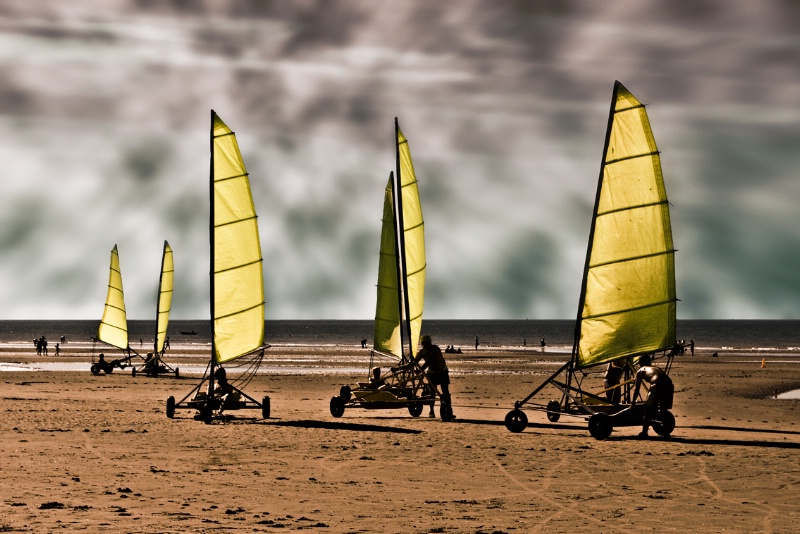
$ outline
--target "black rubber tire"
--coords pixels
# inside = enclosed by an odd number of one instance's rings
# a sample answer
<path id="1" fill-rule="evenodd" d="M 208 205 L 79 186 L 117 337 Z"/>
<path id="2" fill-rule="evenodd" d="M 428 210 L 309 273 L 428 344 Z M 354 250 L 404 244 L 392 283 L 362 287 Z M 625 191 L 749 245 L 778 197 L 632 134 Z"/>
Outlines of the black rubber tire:
<path id="1" fill-rule="evenodd" d="M 339 396 L 335 396 L 331 398 L 330 405 L 330 412 L 333 417 L 337 418 L 342 417 L 345 411 L 345 401 Z"/>
<path id="2" fill-rule="evenodd" d="M 98 365 L 96 364 L 92 364 L 90 368 L 91 373 L 94 375 L 99 375 L 100 371 L 100 369 Z"/>
<path id="3" fill-rule="evenodd" d="M 179 368 L 176 367 L 174 373 L 176 378 L 180 377 L 179 376 Z"/>
<path id="4" fill-rule="evenodd" d="M 202 406 L 200 410 L 201 420 L 206 424 L 211 424 L 213 417 L 213 408 L 210 402 L 208 402 Z"/>
<path id="5" fill-rule="evenodd" d="M 113 371 L 113 366 L 107 366 L 104 370 L 105 373 L 107 374 L 111 374 Z"/>
<path id="6" fill-rule="evenodd" d="M 342 400 L 344 404 L 345 403 L 349 401 L 351 397 L 351 390 L 350 386 L 346 385 L 342 385 L 340 389 L 339 396 Z"/>
<path id="7" fill-rule="evenodd" d="M 267 420 L 270 416 L 270 408 L 271 410 L 270 397 L 266 396 L 262 398 L 261 408 L 262 406 L 262 418 Z"/>
<path id="8" fill-rule="evenodd" d="M 521 410 L 515 408 L 506 415 L 505 420 L 505 425 L 508 430 L 515 433 L 520 433 L 527 427 L 528 421 L 526 414 Z"/>
<path id="9" fill-rule="evenodd" d="M 443 421 L 453 421 L 453 410 L 451 405 L 447 403 L 440 404 L 440 416 Z"/>
<path id="10" fill-rule="evenodd" d="M 675 427 L 675 417 L 668 411 L 663 411 L 656 414 L 652 421 L 651 425 L 654 431 L 659 435 L 666 438 L 670 436 Z"/>
<path id="11" fill-rule="evenodd" d="M 559 401 L 552 400 L 548 402 L 547 409 L 547 419 L 551 422 L 555 423 L 555 422 L 559 421 L 561 409 Z"/>
<path id="12" fill-rule="evenodd" d="M 423 412 L 424 406 L 422 402 L 414 402 L 408 405 L 408 411 L 411 416 L 416 418 L 420 416 Z"/>
<path id="13" fill-rule="evenodd" d="M 132 367 L 132 372 L 131 370 L 132 376 L 132 377 L 136 377 L 136 368 L 134 367 Z"/>
<path id="14" fill-rule="evenodd" d="M 175 399 L 173 396 L 169 396 L 166 402 L 166 416 L 171 419 L 174 418 L 175 410 Z"/>
<path id="15" fill-rule="evenodd" d="M 609 437 L 613 430 L 613 424 L 610 416 L 604 413 L 597 413 L 592 415 L 589 419 L 588 425 L 590 433 L 596 440 L 603 440 Z"/>

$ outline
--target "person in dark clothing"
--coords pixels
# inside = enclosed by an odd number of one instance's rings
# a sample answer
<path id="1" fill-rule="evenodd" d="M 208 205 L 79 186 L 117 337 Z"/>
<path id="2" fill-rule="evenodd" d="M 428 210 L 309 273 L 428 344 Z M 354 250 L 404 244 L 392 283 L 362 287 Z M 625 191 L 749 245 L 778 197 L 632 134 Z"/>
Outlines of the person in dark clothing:
<path id="1" fill-rule="evenodd" d="M 651 359 L 647 354 L 639 358 L 640 367 L 635 376 L 634 392 L 632 402 L 632 406 L 636 405 L 636 400 L 639 394 L 639 390 L 643 381 L 649 383 L 649 391 L 645 403 L 645 411 L 642 430 L 639 436 L 646 437 L 654 414 L 660 410 L 668 410 L 672 408 L 674 392 L 674 386 L 670 378 L 665 371 L 657 367 L 651 365 Z"/>

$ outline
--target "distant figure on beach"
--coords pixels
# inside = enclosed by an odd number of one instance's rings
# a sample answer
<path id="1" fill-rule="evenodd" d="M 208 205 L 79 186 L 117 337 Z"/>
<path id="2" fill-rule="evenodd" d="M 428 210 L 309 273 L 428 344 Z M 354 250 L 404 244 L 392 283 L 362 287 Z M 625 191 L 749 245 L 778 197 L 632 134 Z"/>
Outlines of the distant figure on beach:
<path id="1" fill-rule="evenodd" d="M 170 340 L 168 335 L 165 339 L 165 343 L 164 348 L 166 350 L 170 348 Z"/>
<path id="2" fill-rule="evenodd" d="M 617 360 L 608 363 L 603 383 L 607 398 L 612 404 L 617 405 L 621 399 L 621 388 L 613 386 L 618 386 L 624 373 L 624 362 Z"/>
<path id="3" fill-rule="evenodd" d="M 140 340 L 140 348 L 143 344 L 143 341 L 141 337 Z"/>
<path id="4" fill-rule="evenodd" d="M 42 354 L 41 353 L 41 344 L 39 339 L 34 339 L 33 342 L 36 348 L 37 354 L 38 355 Z"/>
<path id="5" fill-rule="evenodd" d="M 527 339 L 523 338 L 523 347 L 526 347 L 526 340 Z"/>
<path id="6" fill-rule="evenodd" d="M 477 352 L 479 345 L 479 340 L 477 336 L 475 338 L 475 349 Z"/>
<path id="7" fill-rule="evenodd" d="M 649 385 L 649 390 L 647 398 L 645 401 L 645 411 L 642 430 L 639 436 L 644 437 L 648 436 L 648 431 L 653 415 L 658 411 L 672 409 L 674 390 L 674 386 L 670 378 L 665 371 L 657 367 L 651 365 L 651 360 L 649 355 L 644 355 L 639 358 L 640 367 L 636 374 L 634 388 L 634 392 L 631 407 L 635 405 L 642 382 L 647 382 Z"/>
<path id="8" fill-rule="evenodd" d="M 60 342 L 61 344 L 65 344 L 66 342 L 66 338 L 63 334 L 60 338 Z"/>
<path id="9" fill-rule="evenodd" d="M 60 344 L 58 343 L 56 343 L 55 348 L 55 354 L 56 356 L 60 355 L 61 351 L 60 348 Z"/>
<path id="10" fill-rule="evenodd" d="M 47 342 L 47 341 L 44 335 L 40 339 L 41 350 L 44 355 L 48 355 Z"/>
<path id="11" fill-rule="evenodd" d="M 540 347 L 541 345 L 542 352 L 544 352 L 546 346 L 546 342 L 545 338 L 542 338 L 540 342 Z"/>
<path id="12" fill-rule="evenodd" d="M 694 339 L 690 340 L 690 355 L 693 356 L 694 356 L 694 352 L 695 346 Z"/>
<path id="13" fill-rule="evenodd" d="M 361 340 L 361 347 L 363 348 L 367 348 L 367 338 L 365 338 Z"/>

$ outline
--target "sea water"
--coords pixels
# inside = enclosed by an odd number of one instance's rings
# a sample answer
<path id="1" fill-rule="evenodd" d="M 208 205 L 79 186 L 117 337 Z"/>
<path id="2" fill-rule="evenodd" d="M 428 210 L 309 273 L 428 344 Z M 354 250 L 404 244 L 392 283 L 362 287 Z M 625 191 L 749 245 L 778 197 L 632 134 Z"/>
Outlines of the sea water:
<path id="1" fill-rule="evenodd" d="M 453 320 L 425 319 L 422 332 L 432 336 L 434 343 L 444 346 L 452 345 L 458 348 L 474 348 L 477 337 L 479 348 L 504 347 L 540 348 L 543 339 L 549 351 L 571 351 L 576 323 L 571 320 Z M 696 350 L 711 351 L 736 350 L 759 351 L 800 351 L 800 321 L 792 320 L 678 320 L 677 337 L 687 342 L 694 340 Z M 270 320 L 265 322 L 265 342 L 275 345 L 360 346 L 362 339 L 366 339 L 368 346 L 372 346 L 373 320 Z M 33 340 L 46 336 L 50 350 L 63 337 L 66 342 L 91 343 L 97 334 L 98 320 L 14 320 L 0 321 L 0 344 L 28 344 L 33 347 Z M 209 344 L 212 339 L 209 320 L 172 320 L 168 332 L 171 342 L 182 344 Z M 129 325 L 129 337 L 132 348 L 152 346 L 155 333 L 155 321 L 130 320 Z"/>

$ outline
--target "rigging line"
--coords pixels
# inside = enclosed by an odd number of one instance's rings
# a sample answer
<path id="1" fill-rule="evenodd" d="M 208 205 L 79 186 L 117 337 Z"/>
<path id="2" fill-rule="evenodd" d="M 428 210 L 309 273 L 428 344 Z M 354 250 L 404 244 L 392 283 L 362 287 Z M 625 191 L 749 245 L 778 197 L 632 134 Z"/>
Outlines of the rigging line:
<path id="1" fill-rule="evenodd" d="M 605 313 L 596 314 L 588 316 L 582 317 L 582 320 L 589 320 L 614 315 L 656 307 L 674 303 L 679 301 L 679 299 L 675 298 L 645 305 L 618 310 L 613 311 Z"/>
<path id="2" fill-rule="evenodd" d="M 605 166 L 625 161 L 651 156 L 655 156 L 660 155 L 661 151 L 656 150 L 647 153 L 643 153 L 605 161 L 604 164 Z"/>
<path id="3" fill-rule="evenodd" d="M 246 172 L 242 174 L 225 177 L 216 177 L 215 175 L 214 182 L 215 183 L 217 183 L 244 177 L 249 177 L 249 174 L 250 173 Z"/>
<path id="4" fill-rule="evenodd" d="M 598 217 L 619 212 L 645 208 L 658 206 L 663 205 L 669 205 L 669 201 L 665 199 L 660 201 L 649 203 L 630 206 L 622 207 L 602 212 L 598 212 L 597 215 Z"/>
<path id="5" fill-rule="evenodd" d="M 251 266 L 259 263 L 263 263 L 263 258 L 259 258 L 259 259 L 251 262 L 234 266 L 227 269 L 220 270 L 214 271 L 214 275 L 232 271 L 237 269 Z"/>
<path id="6" fill-rule="evenodd" d="M 675 249 L 670 250 L 662 251 L 643 255 L 619 259 L 596 264 L 590 265 L 589 268 L 592 269 L 605 266 L 616 264 L 623 263 L 665 255 L 675 254 Z"/>
<path id="7" fill-rule="evenodd" d="M 252 215 L 254 216 L 238 219 L 224 223 L 218 224 L 215 225 L 214 228 L 220 228 L 234 224 L 256 220 L 259 217 L 256 215 Z"/>
<path id="8" fill-rule="evenodd" d="M 264 301 L 256 305 L 224 315 L 215 317 L 214 320 L 219 320 L 235 316 L 264 306 L 265 305 Z"/>

